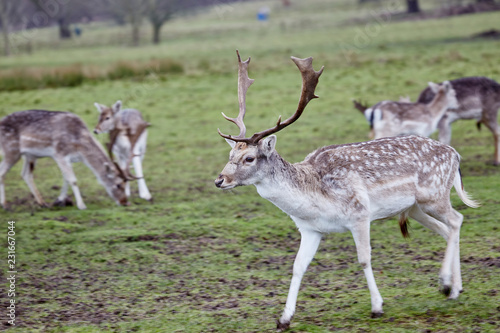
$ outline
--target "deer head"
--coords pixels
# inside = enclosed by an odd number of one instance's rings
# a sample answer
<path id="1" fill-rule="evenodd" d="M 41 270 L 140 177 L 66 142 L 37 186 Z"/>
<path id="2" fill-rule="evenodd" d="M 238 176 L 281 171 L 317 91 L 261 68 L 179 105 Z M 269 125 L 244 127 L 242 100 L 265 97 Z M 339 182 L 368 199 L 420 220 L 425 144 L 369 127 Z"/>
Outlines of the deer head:
<path id="1" fill-rule="evenodd" d="M 110 196 L 115 199 L 115 201 L 121 205 L 126 206 L 130 205 L 127 197 L 125 193 L 125 182 L 126 180 L 121 169 L 114 162 L 113 166 L 105 162 L 105 175 L 101 180 L 104 184 L 107 191 Z"/>
<path id="2" fill-rule="evenodd" d="M 122 103 L 119 99 L 112 107 L 108 107 L 104 105 L 98 103 L 94 103 L 95 106 L 100 114 L 98 122 L 94 130 L 95 135 L 96 134 L 109 132 L 115 128 L 115 124 L 114 115 L 119 112 L 122 106 Z"/>
<path id="3" fill-rule="evenodd" d="M 236 124 L 240 131 L 239 135 L 234 137 L 230 135 L 223 134 L 218 130 L 219 134 L 228 142 L 232 149 L 231 150 L 228 163 L 215 181 L 216 186 L 223 189 L 229 189 L 237 186 L 255 184 L 266 175 L 269 168 L 274 160 L 279 157 L 275 151 L 275 147 L 277 139 L 273 134 L 294 123 L 302 114 L 309 101 L 318 97 L 314 93 L 319 78 L 323 71 L 323 67 L 318 71 L 314 71 L 312 64 L 312 58 L 301 59 L 293 57 L 291 58 L 301 72 L 302 78 L 302 91 L 297 109 L 293 115 L 284 121 L 282 121 L 280 116 L 275 126 L 266 130 L 253 134 L 250 138 L 245 138 L 246 132 L 246 128 L 243 121 L 246 111 L 246 92 L 254 80 L 248 78 L 248 66 L 250 62 L 250 58 L 243 62 L 240 57 L 238 50 L 237 53 L 239 66 L 238 75 L 238 89 L 239 113 L 236 118 L 231 118 L 222 113 L 223 117 Z"/>
<path id="4" fill-rule="evenodd" d="M 454 109 L 459 107 L 458 101 L 456 97 L 456 93 L 449 81 L 445 81 L 440 84 L 438 84 L 431 82 L 427 83 L 429 87 L 435 95 L 434 100 L 438 100 L 440 98 L 445 98 L 447 102 L 448 109 Z"/>

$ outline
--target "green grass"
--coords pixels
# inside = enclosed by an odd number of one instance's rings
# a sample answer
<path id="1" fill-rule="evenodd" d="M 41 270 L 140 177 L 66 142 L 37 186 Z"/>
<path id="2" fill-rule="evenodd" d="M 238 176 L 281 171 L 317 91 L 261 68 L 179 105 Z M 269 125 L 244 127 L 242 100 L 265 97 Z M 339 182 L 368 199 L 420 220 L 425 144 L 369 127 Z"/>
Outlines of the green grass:
<path id="1" fill-rule="evenodd" d="M 221 17 L 221 9 L 200 16 L 179 18 L 165 25 L 163 43 L 157 47 L 146 45 L 147 35 L 140 48 L 130 48 L 116 37 L 124 32 L 115 27 L 102 25 L 84 29 L 85 40 L 65 42 L 52 49 L 51 31 L 39 31 L 33 54 L 0 60 L 0 67 L 5 70 L 51 68 L 79 65 L 106 69 L 122 61 L 133 65 L 166 58 L 181 64 L 185 71 L 130 79 L 83 82 L 80 86 L 1 92 L 0 116 L 24 109 L 68 110 L 80 115 L 92 129 L 98 118 L 93 102 L 110 104 L 121 98 L 125 107 L 137 107 L 153 125 L 149 130 L 148 150 L 144 163 L 146 180 L 154 197 L 154 204 L 139 199 L 135 189 L 130 207 L 117 207 L 83 164 L 74 165 L 87 210 L 82 212 L 74 207 L 44 209 L 37 207 L 20 175 L 20 162 L 6 176 L 7 200 L 12 203 L 12 211 L 0 211 L 1 225 L 6 235 L 8 220 L 16 220 L 18 318 L 13 332 L 272 332 L 286 300 L 293 261 L 301 238 L 292 221 L 249 186 L 221 193 L 212 183 L 226 163 L 229 147 L 217 133 L 219 127 L 223 133 L 237 133 L 236 127 L 219 114 L 237 115 L 235 48 L 245 58 L 251 55 L 250 76 L 256 80 L 248 92 L 246 124 L 249 134 L 272 126 L 280 114 L 287 118 L 295 109 L 300 91 L 300 75 L 288 56 L 313 56 L 315 69 L 326 66 L 316 91 L 320 98 L 311 102 L 300 121 L 278 134 L 277 150 L 290 162 L 300 162 L 310 151 L 325 145 L 367 140 L 368 124 L 350 102 L 355 97 L 372 103 L 409 94 L 413 101 L 428 82 L 482 74 L 500 81 L 499 41 L 471 40 L 472 34 L 499 26 L 497 12 L 428 21 L 392 21 L 347 59 L 342 45 L 355 45 L 356 36 L 368 23 L 353 24 L 352 17 L 369 17 L 370 7 L 357 8 L 348 1 L 333 2 L 316 0 L 284 10 L 272 4 L 272 20 L 265 26 L 254 22 L 256 8 L 263 2 L 230 5 Z M 336 330 L 366 332 L 492 332 L 500 330 L 498 310 L 499 264 L 498 234 L 500 169 L 491 165 L 494 143 L 488 130 L 477 131 L 473 122 L 454 123 L 452 145 L 461 153 L 465 189 L 484 205 L 479 209 L 469 209 L 452 193 L 452 203 L 465 217 L 461 238 L 462 271 L 465 291 L 457 301 L 448 301 L 438 293 L 438 274 L 446 242 L 414 221 L 411 240 L 402 239 L 395 219 L 374 222 L 372 228 L 373 268 L 384 303 L 384 317 L 371 320 L 369 294 L 350 233 L 326 235 L 303 281 L 291 332 L 327 332 Z M 59 194 L 52 186 L 61 184 L 61 176 L 52 160 L 38 160 L 34 178 L 44 198 L 50 202 Z M 6 258 L 6 238 L 2 237 L 0 254 Z M 1 275 L 6 274 L 5 261 L 0 261 Z M 3 309 L 5 291 L 1 289 Z"/>

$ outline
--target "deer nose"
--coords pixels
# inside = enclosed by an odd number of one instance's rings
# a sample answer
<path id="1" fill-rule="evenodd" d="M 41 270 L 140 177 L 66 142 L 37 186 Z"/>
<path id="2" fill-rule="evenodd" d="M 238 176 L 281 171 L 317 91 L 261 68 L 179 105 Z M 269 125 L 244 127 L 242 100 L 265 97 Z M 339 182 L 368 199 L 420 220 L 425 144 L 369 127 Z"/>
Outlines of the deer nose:
<path id="1" fill-rule="evenodd" d="M 219 188 L 220 188 L 224 181 L 224 177 L 223 179 L 222 175 L 218 175 L 220 176 L 215 180 L 215 186 Z"/>
<path id="2" fill-rule="evenodd" d="M 123 198 L 119 200 L 120 205 L 125 206 L 130 206 L 130 203 L 127 198 Z"/>
<path id="3" fill-rule="evenodd" d="M 96 134 L 98 134 L 98 130 L 96 129 L 95 128 L 93 132 Z"/>

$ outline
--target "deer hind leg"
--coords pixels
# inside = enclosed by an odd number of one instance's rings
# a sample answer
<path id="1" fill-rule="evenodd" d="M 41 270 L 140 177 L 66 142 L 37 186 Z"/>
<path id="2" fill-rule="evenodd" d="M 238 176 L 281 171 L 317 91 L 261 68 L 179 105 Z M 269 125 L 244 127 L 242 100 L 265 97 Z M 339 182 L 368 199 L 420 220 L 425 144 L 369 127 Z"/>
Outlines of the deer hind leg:
<path id="1" fill-rule="evenodd" d="M 83 201 L 81 194 L 77 185 L 77 179 L 72 168 L 71 163 L 63 157 L 53 158 L 56 162 L 62 173 L 65 182 L 66 182 L 71 186 L 73 193 L 75 197 L 77 207 L 82 210 L 87 208 Z"/>
<path id="2" fill-rule="evenodd" d="M 482 121 L 488 128 L 492 133 L 494 138 L 494 165 L 498 166 L 499 164 L 500 166 L 500 130 L 497 121 L 496 116 L 497 118 L 497 113 L 495 112 L 493 117 L 487 119 L 483 119 Z M 483 112 L 483 115 L 488 113 L 487 112 Z"/>
<path id="3" fill-rule="evenodd" d="M 447 245 L 444 258 L 440 272 L 440 280 L 442 287 L 442 292 L 451 299 L 456 299 L 462 290 L 462 283 L 460 265 L 459 240 L 460 236 L 460 228 L 463 220 L 463 216 L 452 208 L 449 202 L 445 207 L 439 207 L 433 209 L 432 207 L 425 207 L 426 212 L 423 211 L 422 208 L 416 205 L 411 209 L 409 215 L 423 225 L 439 234 L 447 241 Z M 430 214 L 432 211 L 432 217 Z"/>
<path id="4" fill-rule="evenodd" d="M 373 318 L 380 317 L 383 313 L 383 300 L 376 284 L 371 265 L 371 256 L 370 233 L 370 223 L 367 219 L 367 221 L 359 225 L 351 231 L 356 245 L 358 260 L 362 267 L 366 278 L 371 297 L 371 315 Z"/>
<path id="5" fill-rule="evenodd" d="M 291 320 L 295 312 L 296 302 L 302 278 L 314 256 L 320 243 L 322 235 L 318 232 L 312 231 L 301 230 L 301 244 L 293 265 L 293 273 L 285 308 L 277 324 L 278 331 L 284 330 L 288 328 Z"/>
<path id="6" fill-rule="evenodd" d="M 138 182 L 139 196 L 146 200 L 151 200 L 152 197 L 147 186 L 143 175 L 142 164 L 142 160 L 143 160 L 146 148 L 147 132 L 145 131 L 140 137 L 135 146 L 133 152 L 134 156 L 132 160 L 135 172 L 136 177 L 139 177 Z"/>
<path id="7" fill-rule="evenodd" d="M 43 207 L 49 207 L 44 201 L 41 195 L 34 182 L 33 175 L 34 168 L 36 163 L 36 158 L 32 156 L 28 155 L 23 155 L 23 159 L 24 161 L 22 170 L 21 175 L 24 180 L 25 181 L 38 204 Z"/>
<path id="8" fill-rule="evenodd" d="M 20 159 L 20 155 L 10 157 L 6 152 L 3 159 L 0 163 L 0 204 L 1 204 L 3 208 L 7 208 L 6 205 L 5 187 L 4 180 L 5 175 L 18 160 Z"/>

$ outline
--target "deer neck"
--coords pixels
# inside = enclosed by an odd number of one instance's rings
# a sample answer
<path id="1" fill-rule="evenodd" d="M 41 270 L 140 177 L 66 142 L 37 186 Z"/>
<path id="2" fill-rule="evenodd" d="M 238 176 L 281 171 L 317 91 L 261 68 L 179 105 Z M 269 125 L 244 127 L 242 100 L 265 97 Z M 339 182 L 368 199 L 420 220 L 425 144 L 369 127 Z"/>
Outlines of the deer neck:
<path id="1" fill-rule="evenodd" d="M 428 104 L 428 108 L 432 115 L 434 119 L 438 119 L 439 120 L 444 114 L 448 108 L 448 101 L 447 97 L 445 93 L 441 91 L 437 93 L 432 101 Z"/>
<path id="2" fill-rule="evenodd" d="M 107 166 L 111 166 L 112 163 L 100 145 L 96 141 L 91 135 L 88 139 L 88 145 L 82 145 L 79 152 L 84 162 L 92 171 L 102 184 L 106 184 L 106 174 Z"/>
<path id="3" fill-rule="evenodd" d="M 301 210 L 303 211 L 304 206 L 308 204 L 309 198 L 311 197 L 309 192 L 314 191 L 314 185 L 317 184 L 317 173 L 308 166 L 301 163 L 292 164 L 283 159 L 276 151 L 268 159 L 268 168 L 263 178 L 254 184 L 260 196 L 268 200 L 288 214 L 294 216 L 300 215 Z"/>

